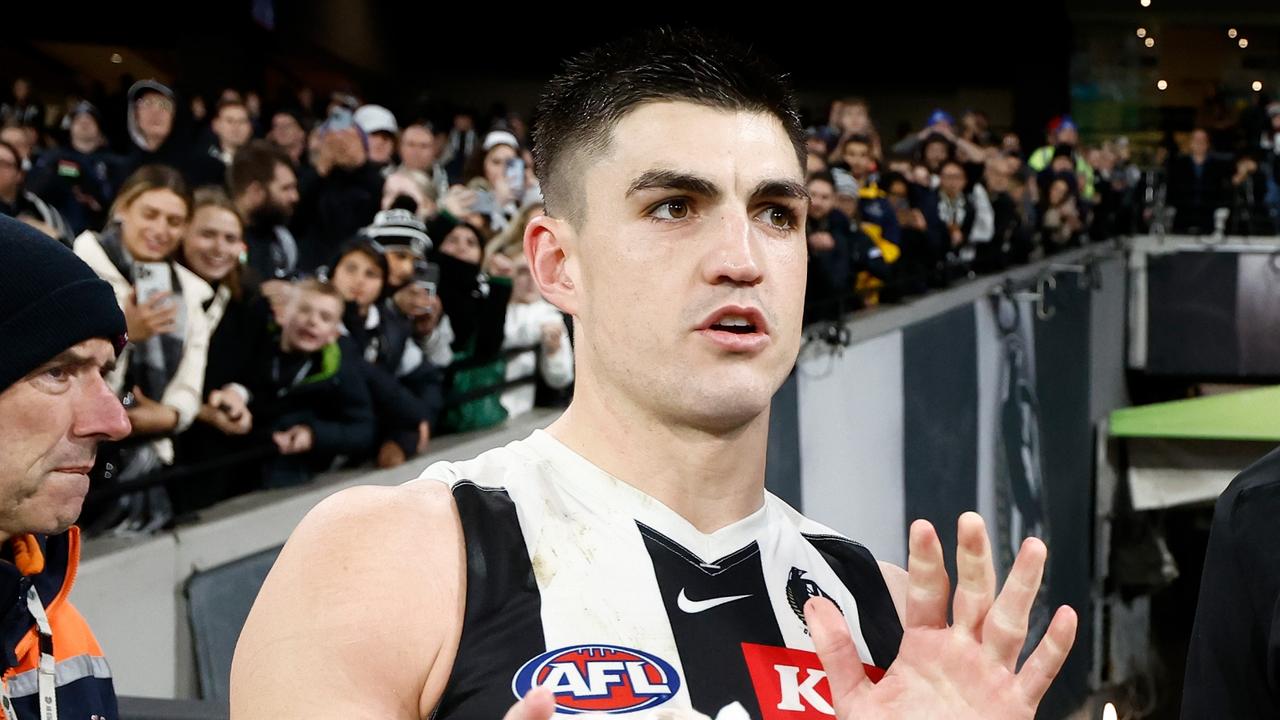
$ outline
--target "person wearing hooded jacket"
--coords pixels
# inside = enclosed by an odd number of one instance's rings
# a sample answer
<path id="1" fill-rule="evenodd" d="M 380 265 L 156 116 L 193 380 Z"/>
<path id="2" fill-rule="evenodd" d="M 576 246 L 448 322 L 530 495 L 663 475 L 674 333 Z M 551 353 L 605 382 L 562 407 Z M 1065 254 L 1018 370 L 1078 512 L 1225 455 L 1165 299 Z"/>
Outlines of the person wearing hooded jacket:
<path id="1" fill-rule="evenodd" d="M 151 79 L 137 81 L 129 90 L 127 96 L 127 129 L 131 145 L 121 161 L 120 174 L 127 177 L 140 167 L 151 164 L 164 164 L 174 167 L 180 167 L 189 152 L 177 121 L 176 96 L 170 87 Z"/>

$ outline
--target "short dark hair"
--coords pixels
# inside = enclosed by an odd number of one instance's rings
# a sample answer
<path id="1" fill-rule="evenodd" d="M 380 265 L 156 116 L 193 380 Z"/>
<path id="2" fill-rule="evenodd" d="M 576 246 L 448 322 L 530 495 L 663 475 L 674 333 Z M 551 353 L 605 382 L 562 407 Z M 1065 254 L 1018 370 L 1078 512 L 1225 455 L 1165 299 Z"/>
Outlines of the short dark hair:
<path id="1" fill-rule="evenodd" d="M 849 144 L 862 144 L 871 148 L 873 145 L 871 138 L 864 134 L 853 134 L 846 139 L 843 144 L 841 150 L 843 151 Z"/>
<path id="2" fill-rule="evenodd" d="M 293 170 L 293 164 L 288 155 L 270 141 L 258 139 L 252 140 L 236 151 L 227 171 L 227 185 L 233 199 L 242 197 L 253 183 L 259 183 L 265 188 L 274 180 L 276 166 L 282 164 Z"/>
<path id="3" fill-rule="evenodd" d="M 801 169 L 805 166 L 804 134 L 795 99 L 785 76 L 777 72 L 766 60 L 725 40 L 710 38 L 695 30 L 661 27 L 592 49 L 569 59 L 547 85 L 537 107 L 537 120 L 532 130 L 534 167 L 549 213 L 575 220 L 582 217 L 581 189 L 570 184 L 567 162 L 578 153 L 600 153 L 608 147 L 614 127 L 630 111 L 643 104 L 659 101 L 683 101 L 723 110 L 768 113 L 779 119 L 791 140 Z"/>
<path id="4" fill-rule="evenodd" d="M 248 106 L 244 101 L 237 99 L 222 99 L 216 105 L 212 117 L 217 118 L 221 116 L 222 111 L 228 108 L 237 107 L 245 110 L 248 115 Z"/>

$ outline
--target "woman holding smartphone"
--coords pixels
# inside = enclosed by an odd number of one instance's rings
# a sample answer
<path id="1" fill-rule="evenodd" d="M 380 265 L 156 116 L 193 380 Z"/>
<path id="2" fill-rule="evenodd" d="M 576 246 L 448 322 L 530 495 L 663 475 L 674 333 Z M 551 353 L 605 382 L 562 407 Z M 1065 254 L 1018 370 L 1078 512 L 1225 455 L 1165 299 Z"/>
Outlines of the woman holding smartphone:
<path id="1" fill-rule="evenodd" d="M 233 202 L 221 188 L 211 186 L 198 189 L 194 195 L 191 219 L 174 259 L 209 284 L 214 294 L 203 310 L 211 333 L 203 389 L 204 401 L 191 428 L 176 438 L 177 464 L 196 471 L 170 488 L 177 515 L 192 512 L 255 488 L 258 474 L 246 471 L 245 465 L 261 460 L 254 451 L 270 449 L 270 442 L 248 435 L 254 428 L 254 419 L 248 407 L 248 389 L 257 359 L 271 351 L 271 308 L 258 290 L 258 278 L 239 261 L 246 250 L 243 219 Z"/>
<path id="2" fill-rule="evenodd" d="M 111 221 L 101 233 L 85 232 L 75 240 L 74 252 L 112 286 L 128 323 L 129 343 L 107 381 L 125 400 L 133 431 L 119 447 L 118 467 L 112 478 L 119 483 L 144 477 L 175 460 L 171 437 L 191 426 L 201 406 L 209 333 L 203 305 L 214 295 L 207 282 L 172 260 L 190 216 L 191 202 L 183 179 L 175 169 L 160 164 L 140 167 L 125 181 L 109 214 Z M 121 496 L 115 507 L 96 526 L 113 526 L 124 532 L 149 532 L 164 526 L 172 517 L 172 508 L 162 485 Z"/>

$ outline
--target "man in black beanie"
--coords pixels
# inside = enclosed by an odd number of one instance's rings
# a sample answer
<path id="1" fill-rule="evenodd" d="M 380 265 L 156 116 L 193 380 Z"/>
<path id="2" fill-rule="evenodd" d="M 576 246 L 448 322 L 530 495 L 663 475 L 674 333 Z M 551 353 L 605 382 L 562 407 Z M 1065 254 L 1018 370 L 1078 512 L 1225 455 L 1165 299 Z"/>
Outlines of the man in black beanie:
<path id="1" fill-rule="evenodd" d="M 109 285 L 63 245 L 17 221 L 0 216 L 0 668 L 6 677 L 0 695 L 6 718 L 97 717 L 112 720 L 118 715 L 110 671 L 90 628 L 66 598 L 79 561 L 79 532 L 72 524 L 79 515 L 100 441 L 123 439 L 131 431 L 126 412 L 104 379 L 125 341 L 126 325 Z"/>

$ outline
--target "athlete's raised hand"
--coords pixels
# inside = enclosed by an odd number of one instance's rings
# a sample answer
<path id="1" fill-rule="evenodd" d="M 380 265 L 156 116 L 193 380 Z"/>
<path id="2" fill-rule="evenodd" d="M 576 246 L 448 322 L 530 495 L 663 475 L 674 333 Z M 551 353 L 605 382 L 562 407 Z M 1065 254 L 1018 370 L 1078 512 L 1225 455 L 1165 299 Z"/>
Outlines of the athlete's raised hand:
<path id="1" fill-rule="evenodd" d="M 957 571 L 959 580 L 953 606 L 954 623 L 948 626 L 947 609 L 950 587 L 940 542 L 932 525 L 920 519 L 911 525 L 908 567 L 909 585 L 902 642 L 896 659 L 878 684 L 868 681 L 847 626 L 836 607 L 824 598 L 811 598 L 804 609 L 818 655 L 827 674 L 837 718 L 915 718 L 996 719 L 1033 718 L 1039 702 L 1058 673 L 1075 639 L 1077 614 L 1067 606 L 1059 607 L 1044 637 L 1019 672 L 1016 664 L 1028 630 L 1028 617 L 1041 582 L 1047 551 L 1044 543 L 1034 537 L 1025 541 L 999 597 L 995 595 L 995 573 L 984 521 L 975 513 L 964 513 L 958 523 Z"/>

